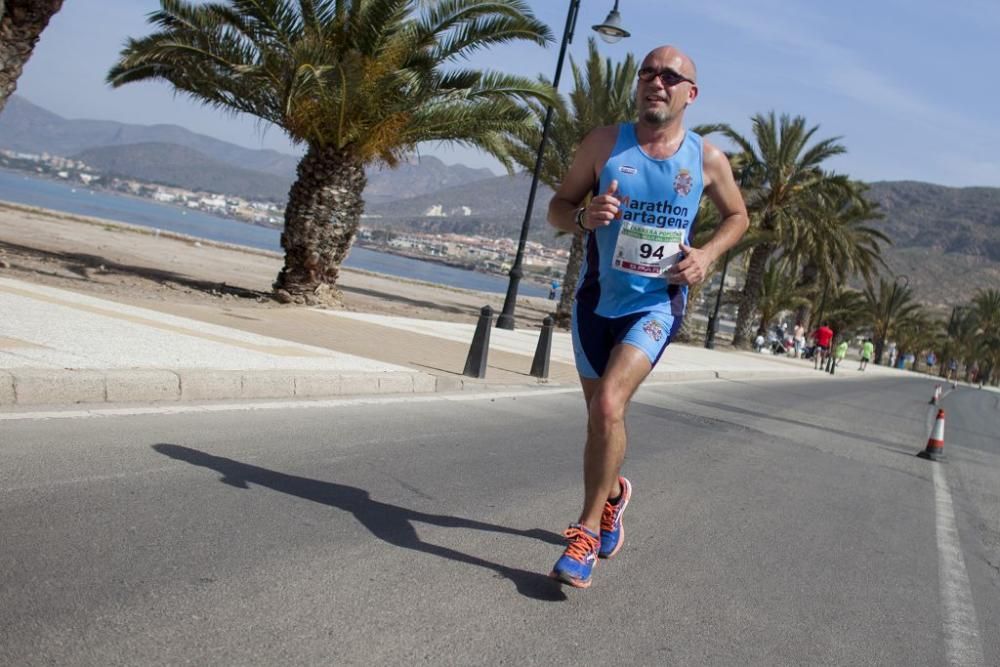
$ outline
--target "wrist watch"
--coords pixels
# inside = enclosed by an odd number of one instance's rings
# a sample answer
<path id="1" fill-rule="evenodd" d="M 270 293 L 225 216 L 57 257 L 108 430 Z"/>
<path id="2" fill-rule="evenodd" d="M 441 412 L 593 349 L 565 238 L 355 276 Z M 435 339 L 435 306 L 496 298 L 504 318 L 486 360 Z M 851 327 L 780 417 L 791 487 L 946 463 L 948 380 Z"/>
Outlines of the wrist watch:
<path id="1" fill-rule="evenodd" d="M 575 216 L 575 222 L 578 227 L 585 232 L 589 230 L 584 226 L 583 222 L 585 217 L 586 211 L 586 206 L 577 210 Z"/>

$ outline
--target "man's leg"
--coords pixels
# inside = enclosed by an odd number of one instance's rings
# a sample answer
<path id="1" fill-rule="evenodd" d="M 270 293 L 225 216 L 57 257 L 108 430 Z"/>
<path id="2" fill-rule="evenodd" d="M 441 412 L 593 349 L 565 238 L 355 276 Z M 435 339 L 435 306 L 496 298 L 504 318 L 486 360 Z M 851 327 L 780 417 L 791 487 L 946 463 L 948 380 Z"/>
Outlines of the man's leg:
<path id="1" fill-rule="evenodd" d="M 648 357 L 643 351 L 629 344 L 619 344 L 613 350 L 604 374 L 599 380 L 581 378 L 588 409 L 588 428 L 584 459 L 584 505 L 578 522 L 599 535 L 601 517 L 606 501 L 622 493 L 618 479 L 626 448 L 625 415 L 629 401 L 652 368 Z"/>

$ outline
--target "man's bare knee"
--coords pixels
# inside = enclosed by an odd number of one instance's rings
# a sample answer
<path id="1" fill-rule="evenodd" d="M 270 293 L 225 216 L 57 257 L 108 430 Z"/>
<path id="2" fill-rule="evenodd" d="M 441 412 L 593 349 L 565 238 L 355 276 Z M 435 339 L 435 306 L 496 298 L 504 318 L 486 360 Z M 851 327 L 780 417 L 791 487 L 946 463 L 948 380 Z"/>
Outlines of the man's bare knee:
<path id="1" fill-rule="evenodd" d="M 625 412 L 628 397 L 621 392 L 607 389 L 603 387 L 592 396 L 589 408 L 589 413 L 591 429 L 598 433 L 605 433 L 624 422 Z"/>

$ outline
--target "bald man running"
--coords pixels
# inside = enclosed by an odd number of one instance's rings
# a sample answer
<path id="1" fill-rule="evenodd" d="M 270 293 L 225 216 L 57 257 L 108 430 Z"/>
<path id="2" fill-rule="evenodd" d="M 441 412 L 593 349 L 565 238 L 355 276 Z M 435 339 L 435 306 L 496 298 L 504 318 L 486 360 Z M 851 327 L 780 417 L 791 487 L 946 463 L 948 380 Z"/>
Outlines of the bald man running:
<path id="1" fill-rule="evenodd" d="M 673 46 L 663 46 L 647 54 L 637 74 L 637 122 L 595 129 L 582 141 L 569 170 L 548 207 L 548 221 L 559 230 L 586 234 L 586 256 L 579 279 L 573 316 L 574 351 L 588 412 L 587 437 L 584 455 L 584 503 L 579 519 L 565 532 L 569 544 L 550 575 L 579 589 L 588 587 L 597 557 L 612 558 L 623 545 L 622 515 L 631 497 L 632 485 L 619 474 L 626 448 L 625 413 L 631 397 L 653 368 L 682 322 L 687 300 L 687 286 L 703 281 L 711 264 L 742 237 L 748 226 L 747 211 L 724 152 L 683 127 L 684 111 L 698 96 L 694 61 Z M 703 191 L 715 204 L 723 220 L 712 238 L 700 248 L 690 247 L 693 223 Z M 585 206 L 587 194 L 595 195 Z"/>

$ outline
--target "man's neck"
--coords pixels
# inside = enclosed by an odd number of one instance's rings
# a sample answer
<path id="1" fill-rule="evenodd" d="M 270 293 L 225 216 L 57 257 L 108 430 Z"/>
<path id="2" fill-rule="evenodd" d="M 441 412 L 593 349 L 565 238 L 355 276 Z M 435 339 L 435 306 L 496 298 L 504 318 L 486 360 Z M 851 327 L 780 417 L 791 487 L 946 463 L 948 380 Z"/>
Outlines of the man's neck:
<path id="1" fill-rule="evenodd" d="M 637 140 L 645 152 L 651 156 L 660 159 L 672 156 L 680 147 L 686 133 L 681 118 L 677 118 L 661 125 L 651 124 L 640 118 L 635 126 Z"/>

